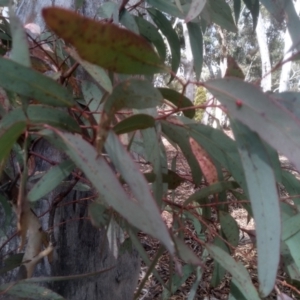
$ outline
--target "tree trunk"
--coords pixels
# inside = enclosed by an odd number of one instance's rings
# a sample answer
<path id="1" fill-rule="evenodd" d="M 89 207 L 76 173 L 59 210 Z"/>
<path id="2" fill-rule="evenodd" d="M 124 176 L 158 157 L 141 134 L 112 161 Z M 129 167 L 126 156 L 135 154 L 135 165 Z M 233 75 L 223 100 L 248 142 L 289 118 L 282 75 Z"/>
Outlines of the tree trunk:
<path id="1" fill-rule="evenodd" d="M 271 70 L 271 66 L 269 50 L 268 46 L 267 39 L 266 31 L 264 21 L 260 12 L 258 19 L 257 27 L 256 28 L 256 32 L 259 48 L 261 59 L 262 69 L 262 73 L 261 86 L 264 92 L 265 91 L 271 91 L 272 83 Z"/>
<path id="2" fill-rule="evenodd" d="M 72 300 L 132 300 L 134 291 L 138 281 L 140 266 L 140 260 L 136 250 L 125 252 L 116 259 L 109 248 L 105 230 L 100 230 L 92 226 L 87 217 L 87 211 L 88 201 L 84 199 L 92 194 L 72 190 L 59 204 L 54 211 L 53 234 L 56 244 L 54 250 L 53 260 L 50 265 L 45 258 L 37 267 L 33 276 L 65 276 L 99 271 L 103 269 L 111 269 L 99 275 L 85 279 L 56 282 L 49 284 L 49 287 L 66 298 Z M 22 0 L 17 11 L 22 21 L 26 23 L 30 22 L 38 24 L 42 30 L 46 27 L 41 18 L 40 11 L 44 6 L 58 5 L 70 8 L 74 7 L 74 1 L 70 0 L 38 0 L 34 1 Z M 45 141 L 39 141 L 33 150 L 40 155 L 56 162 L 60 162 L 67 158 Z M 38 216 L 50 208 L 56 196 L 64 192 L 66 188 L 58 188 L 49 194 L 45 200 L 39 201 L 39 207 L 33 209 Z M 82 11 L 87 15 L 93 16 L 102 1 L 93 1 L 86 1 Z M 16 252 L 19 240 L 15 238 L 0 252 L 0 259 L 12 251 Z M 49 170 L 50 164 L 41 158 L 36 158 L 36 171 Z M 42 230 L 49 230 L 49 213 L 41 218 Z M 12 272 L 6 276 L 0 279 L 0 283 L 16 280 L 16 272 Z M 0 239 L 0 247 L 7 237 Z M 6 295 L 0 299 L 9 299 Z M 15 225 L 10 231 L 15 231 Z"/>

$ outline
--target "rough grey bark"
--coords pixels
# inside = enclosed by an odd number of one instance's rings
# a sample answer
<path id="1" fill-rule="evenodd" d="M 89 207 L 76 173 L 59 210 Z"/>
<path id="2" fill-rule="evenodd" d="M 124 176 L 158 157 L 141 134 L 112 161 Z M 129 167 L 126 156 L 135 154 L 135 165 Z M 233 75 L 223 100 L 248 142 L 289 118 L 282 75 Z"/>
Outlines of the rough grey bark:
<path id="1" fill-rule="evenodd" d="M 138 280 L 140 265 L 138 253 L 134 250 L 126 252 L 115 259 L 109 248 L 105 231 L 93 227 L 87 218 L 87 211 L 88 201 L 79 200 L 90 195 L 87 193 L 72 191 L 56 208 L 54 216 L 54 236 L 56 243 L 54 253 L 53 262 L 50 264 L 45 260 L 37 266 L 34 276 L 65 276 L 98 271 L 102 269 L 112 269 L 99 275 L 80 280 L 73 280 L 53 283 L 48 286 L 66 298 L 72 300 L 94 300 L 98 299 L 105 300 L 131 300 Z M 33 22 L 44 28 L 40 15 L 41 8 L 45 6 L 58 5 L 66 7 L 74 7 L 74 1 L 70 0 L 59 1 L 43 0 L 22 0 L 18 9 L 18 13 L 23 22 Z M 63 155 L 45 141 L 40 141 L 36 146 L 34 151 L 53 161 L 59 162 L 65 159 Z M 63 193 L 63 189 L 57 189 L 48 195 L 46 200 L 39 202 L 39 207 L 34 210 L 37 215 L 48 210 L 57 195 Z M 82 11 L 89 15 L 93 15 L 102 1 L 87 1 Z M 17 249 L 18 239 L 14 238 L 0 253 L 0 267 L 2 258 L 8 253 Z M 46 161 L 36 158 L 36 171 L 46 170 L 51 166 Z M 13 272 L 4 277 L 0 278 L 0 283 L 16 280 L 16 272 Z M 45 214 L 41 221 L 44 231 L 49 229 L 49 214 Z M 10 299 L 6 296 L 0 296 L 0 299 Z M 0 239 L 0 245 L 6 239 Z M 15 226 L 11 231 L 15 230 Z"/>

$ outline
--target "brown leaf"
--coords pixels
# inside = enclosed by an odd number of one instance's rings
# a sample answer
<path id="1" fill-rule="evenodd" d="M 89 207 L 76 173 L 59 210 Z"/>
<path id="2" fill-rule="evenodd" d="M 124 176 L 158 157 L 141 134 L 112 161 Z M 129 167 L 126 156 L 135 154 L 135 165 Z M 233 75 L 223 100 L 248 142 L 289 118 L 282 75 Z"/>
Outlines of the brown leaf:
<path id="1" fill-rule="evenodd" d="M 204 176 L 208 184 L 210 185 L 217 182 L 218 180 L 218 175 L 217 170 L 211 159 L 208 154 L 194 139 L 190 137 L 189 140 L 192 151 L 196 158 L 198 162 Z"/>

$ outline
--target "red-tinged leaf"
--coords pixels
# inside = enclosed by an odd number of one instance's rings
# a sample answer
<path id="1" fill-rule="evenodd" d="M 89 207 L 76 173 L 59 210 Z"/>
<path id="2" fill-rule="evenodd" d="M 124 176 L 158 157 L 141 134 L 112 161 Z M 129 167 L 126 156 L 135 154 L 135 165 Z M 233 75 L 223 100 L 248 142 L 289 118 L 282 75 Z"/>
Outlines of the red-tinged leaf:
<path id="1" fill-rule="evenodd" d="M 209 185 L 213 185 L 212 184 L 217 182 L 218 180 L 218 175 L 217 170 L 214 164 L 208 154 L 194 139 L 190 137 L 189 140 L 189 144 L 190 142 L 191 149 L 199 164 L 203 174 L 205 178 Z"/>
<path id="2" fill-rule="evenodd" d="M 50 7 L 43 9 L 42 13 L 46 23 L 56 34 L 75 47 L 82 58 L 90 62 L 112 71 L 119 73 L 132 74 L 153 74 L 161 71 L 164 66 L 156 53 L 151 46 L 145 39 L 130 31 L 119 27 L 111 23 L 102 23 L 82 16 L 72 11 L 56 7 Z"/>

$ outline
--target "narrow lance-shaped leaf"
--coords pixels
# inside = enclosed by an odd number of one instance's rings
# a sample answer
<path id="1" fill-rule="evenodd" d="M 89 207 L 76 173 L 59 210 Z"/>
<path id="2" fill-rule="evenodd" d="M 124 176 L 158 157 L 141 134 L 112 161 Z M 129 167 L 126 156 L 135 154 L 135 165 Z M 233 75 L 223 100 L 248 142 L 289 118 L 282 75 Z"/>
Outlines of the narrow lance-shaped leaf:
<path id="1" fill-rule="evenodd" d="M 186 108 L 191 107 L 191 109 L 185 109 L 182 111 L 185 116 L 192 119 L 195 115 L 195 108 L 194 110 L 192 101 L 181 93 L 178 92 L 172 89 L 166 88 L 158 88 L 158 89 L 164 98 L 169 101 L 175 105 L 179 108 Z"/>
<path id="2" fill-rule="evenodd" d="M 149 222 L 154 222 L 148 230 L 148 231 L 154 231 L 151 234 L 161 240 L 172 254 L 174 246 L 166 227 L 159 213 L 155 200 L 151 194 L 149 186 L 147 182 L 140 172 L 138 165 L 134 162 L 117 137 L 112 131 L 110 131 L 105 147 L 108 154 L 113 163 L 129 186 L 134 197 L 138 204 L 141 208 L 142 218 L 149 219 Z M 155 232 L 157 230 L 160 232 Z"/>
<path id="3" fill-rule="evenodd" d="M 129 117 L 123 120 L 113 127 L 116 134 L 121 134 L 126 133 L 137 130 L 145 129 L 150 127 L 154 127 L 155 123 L 155 119 L 152 117 L 146 114 L 137 114 Z"/>
<path id="4" fill-rule="evenodd" d="M 24 122 L 17 122 L 12 125 L 4 130 L 0 130 L 0 171 L 1 171 L 4 165 L 5 161 L 8 156 L 10 151 L 14 144 L 25 129 L 26 127 L 26 123 Z"/>
<path id="5" fill-rule="evenodd" d="M 68 160 L 66 160 L 60 164 L 51 168 L 33 187 L 30 191 L 27 196 L 29 201 L 37 201 L 50 192 L 60 184 L 71 172 L 75 167 L 72 161 Z"/>
<path id="6" fill-rule="evenodd" d="M 144 18 L 136 16 L 135 20 L 139 28 L 140 34 L 153 44 L 155 46 L 157 51 L 160 56 L 162 61 L 165 61 L 166 57 L 166 46 L 161 34 L 158 32 L 157 27 L 156 27 L 151 23 L 144 19 Z"/>
<path id="7" fill-rule="evenodd" d="M 11 91 L 16 93 L 36 100 L 42 103 L 54 106 L 65 106 L 69 107 L 74 104 L 72 94 L 69 93 L 67 89 L 61 86 L 50 78 L 41 74 L 34 70 L 30 69 L 10 60 L 0 57 L 0 86 L 7 90 Z"/>
<path id="8" fill-rule="evenodd" d="M 10 53 L 10 58 L 14 61 L 26 67 L 30 67 L 31 66 L 29 50 L 28 45 L 27 36 L 23 27 L 20 21 L 16 15 L 15 14 L 12 7 L 10 6 L 9 5 L 10 27 L 12 36 L 13 46 L 12 44 L 12 49 Z"/>
<path id="9" fill-rule="evenodd" d="M 20 297 L 24 298 L 25 296 L 27 299 L 46 300 L 62 300 L 66 299 L 51 290 L 33 283 L 20 281 L 20 282 L 5 284 L 0 286 L 0 290 L 1 292 L 5 292 L 9 295 L 12 295 L 19 298 Z"/>
<path id="10" fill-rule="evenodd" d="M 151 75 L 161 71 L 164 67 L 160 59 L 151 46 L 144 38 L 128 30 L 111 23 L 102 23 L 82 16 L 69 10 L 56 7 L 43 8 L 42 13 L 46 23 L 55 33 L 74 46 L 81 57 L 86 60 L 114 72 L 129 74 L 147 74 Z"/>
<path id="11" fill-rule="evenodd" d="M 201 74 L 203 62 L 203 40 L 202 33 L 200 28 L 200 24 L 191 22 L 187 24 L 188 31 L 190 39 L 191 48 L 194 60 L 194 68 L 196 75 L 196 79 L 199 80 Z"/>
<path id="12" fill-rule="evenodd" d="M 159 206 L 161 205 L 163 193 L 163 189 L 162 164 L 161 160 L 159 142 L 157 132 L 155 128 L 149 128 L 147 129 L 142 131 L 143 140 L 147 157 L 147 160 L 151 162 L 153 169 L 154 174 L 155 172 L 155 180 L 153 184 L 152 183 L 152 188 L 153 194 Z"/>
<path id="13" fill-rule="evenodd" d="M 224 29 L 229 30 L 227 31 L 237 32 L 237 28 L 234 22 L 232 15 L 231 9 L 227 2 L 223 1 L 215 0 L 209 0 L 203 10 L 201 16 L 209 23 L 213 22 L 220 26 Z"/>
<path id="14" fill-rule="evenodd" d="M 259 0 L 243 0 L 247 8 L 249 9 L 252 16 L 253 22 L 253 29 L 254 31 L 257 25 L 259 12 Z"/>
<path id="15" fill-rule="evenodd" d="M 256 227 L 258 258 L 258 277 L 260 285 L 261 296 L 265 297 L 271 292 L 274 287 L 280 258 L 280 234 L 281 230 L 280 213 L 280 209 L 275 178 L 269 158 L 263 144 L 257 134 L 248 129 L 246 126 L 236 121 L 232 121 L 231 124 L 238 146 L 245 174 Z"/>
<path id="16" fill-rule="evenodd" d="M 66 50 L 78 63 L 82 64 L 81 65 L 91 76 L 99 85 L 109 93 L 111 93 L 113 88 L 112 89 L 112 84 L 110 79 L 105 70 L 100 67 L 101 66 L 94 65 L 86 61 L 82 60 L 74 49 L 69 48 Z"/>
<path id="17" fill-rule="evenodd" d="M 241 0 L 234 0 L 234 12 L 236 24 L 236 25 L 238 24 L 241 8 Z"/>
<path id="18" fill-rule="evenodd" d="M 112 113 L 112 111 L 110 110 L 117 111 L 123 108 L 137 108 L 135 109 L 151 108 L 162 104 L 163 98 L 161 94 L 149 81 L 131 78 L 131 79 L 122 82 L 114 88 L 112 94 L 108 98 L 105 103 L 104 110 L 105 108 L 106 113 Z"/>
<path id="19" fill-rule="evenodd" d="M 257 87 L 249 83 L 244 82 L 237 78 L 228 78 L 207 81 L 204 85 L 225 107 L 229 115 L 237 119 L 249 127 L 274 148 L 288 157 L 300 171 L 300 140 L 299 136 L 300 120 L 296 115 L 289 111 L 277 101 L 272 98 L 272 95 L 268 95 L 264 93 Z"/>
<path id="20" fill-rule="evenodd" d="M 0 130 L 7 128 L 11 126 L 17 122 L 26 122 L 28 126 L 29 124 L 34 125 L 42 125 L 47 124 L 57 128 L 74 132 L 82 132 L 79 126 L 74 119 L 70 117 L 67 113 L 62 110 L 60 110 L 50 107 L 39 105 L 29 105 L 26 112 L 27 114 L 27 118 L 24 112 L 21 108 L 17 108 L 11 111 L 6 115 L 3 118 L 0 123 Z"/>
<path id="21" fill-rule="evenodd" d="M 73 161 L 85 174 L 99 193 L 100 197 L 104 200 L 106 204 L 112 207 L 132 224 L 138 228 L 160 240 L 172 254 L 174 251 L 174 246 L 166 227 L 162 220 L 158 209 L 151 196 L 145 197 L 146 189 L 147 184 L 141 182 L 146 180 L 141 176 L 137 166 L 132 161 L 129 155 L 123 148 L 117 138 L 112 139 L 113 154 L 121 161 L 116 164 L 117 167 L 124 167 L 125 163 L 126 172 L 131 175 L 133 179 L 139 179 L 141 186 L 136 188 L 144 191 L 140 194 L 136 194 L 137 190 L 133 188 L 137 199 L 131 199 L 121 186 L 119 181 L 106 161 L 93 147 L 80 136 L 67 133 L 62 133 L 55 130 L 55 134 L 49 131 L 43 131 L 42 133 L 53 144 L 68 155 Z M 126 181 L 130 179 L 126 177 Z"/>
<path id="22" fill-rule="evenodd" d="M 206 248 L 211 256 L 220 264 L 231 274 L 236 285 L 242 293 L 249 300 L 259 300 L 261 299 L 258 294 L 256 289 L 253 284 L 249 274 L 241 262 L 236 262 L 230 255 L 220 248 L 214 245 L 206 244 Z"/>
<path id="23" fill-rule="evenodd" d="M 149 4 L 154 7 L 161 11 L 162 11 L 172 16 L 177 17 L 181 19 L 184 19 L 185 17 L 184 13 L 181 11 L 179 9 L 173 2 L 174 1 L 164 0 L 147 0 L 148 4 Z M 181 5 L 182 10 L 183 9 L 183 5 Z M 186 12 L 187 14 L 187 11 Z"/>
<path id="24" fill-rule="evenodd" d="M 154 22 L 161 31 L 165 36 L 170 46 L 171 54 L 172 58 L 171 59 L 171 66 L 172 70 L 176 75 L 180 62 L 180 44 L 178 36 L 172 26 L 170 21 L 159 11 L 153 8 L 149 8 L 148 11 L 150 15 Z"/>

